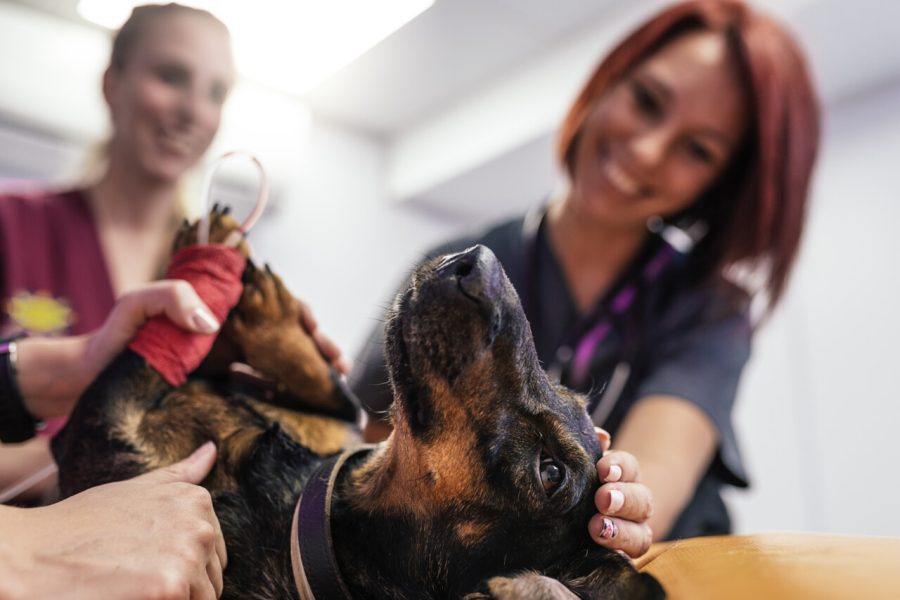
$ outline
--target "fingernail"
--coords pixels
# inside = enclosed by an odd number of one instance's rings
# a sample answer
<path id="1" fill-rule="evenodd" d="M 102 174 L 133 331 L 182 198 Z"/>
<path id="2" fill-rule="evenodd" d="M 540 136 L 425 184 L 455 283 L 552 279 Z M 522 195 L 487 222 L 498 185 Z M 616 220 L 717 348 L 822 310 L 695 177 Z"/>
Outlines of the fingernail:
<path id="1" fill-rule="evenodd" d="M 607 476 L 604 481 L 607 482 L 617 482 L 621 479 L 622 475 L 622 470 L 620 466 L 616 464 L 610 466 Z"/>
<path id="2" fill-rule="evenodd" d="M 612 539 L 616 537 L 618 533 L 618 527 L 616 523 L 612 519 L 604 517 L 603 520 L 603 526 L 597 536 L 603 539 Z"/>
<path id="3" fill-rule="evenodd" d="M 624 503 L 624 494 L 619 490 L 610 490 L 610 503 L 608 508 L 606 512 L 609 514 L 615 514 L 623 507 Z"/>
<path id="4" fill-rule="evenodd" d="M 211 439 L 197 448 L 192 454 L 190 458 L 193 459 L 199 459 L 204 456 L 208 455 L 211 452 L 215 451 L 215 444 Z"/>
<path id="5" fill-rule="evenodd" d="M 219 329 L 219 324 L 210 312 L 204 307 L 197 307 L 192 315 L 192 323 L 198 331 L 208 334 L 215 332 Z"/>

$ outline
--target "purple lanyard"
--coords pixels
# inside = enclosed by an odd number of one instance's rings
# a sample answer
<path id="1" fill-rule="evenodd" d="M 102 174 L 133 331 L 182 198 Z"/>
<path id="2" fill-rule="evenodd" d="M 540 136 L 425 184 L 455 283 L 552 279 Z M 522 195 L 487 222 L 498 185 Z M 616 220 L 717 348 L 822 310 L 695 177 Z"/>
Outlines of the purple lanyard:
<path id="1" fill-rule="evenodd" d="M 608 317 L 601 317 L 587 333 L 576 344 L 569 374 L 569 383 L 575 387 L 581 387 L 588 375 L 591 361 L 598 346 L 606 337 L 612 329 L 612 320 Z M 671 261 L 675 252 L 669 245 L 663 245 L 653 257 L 645 266 L 640 275 L 640 283 L 648 283 L 656 279 L 663 270 Z M 610 304 L 610 313 L 618 317 L 625 314 L 632 305 L 637 295 L 639 281 L 632 280 L 616 293 Z"/>
<path id="2" fill-rule="evenodd" d="M 677 255 L 687 255 L 706 232 L 706 224 L 699 220 L 684 228 L 658 221 L 653 227 L 648 226 L 652 232 L 660 236 L 663 243 L 637 276 L 626 282 L 614 295 L 607 312 L 599 317 L 591 327 L 576 343 L 569 363 L 568 386 L 581 388 L 589 376 L 591 361 L 598 347 L 613 329 L 613 319 L 622 317 L 633 305 L 640 288 L 656 280 Z M 535 310 L 540 291 L 536 279 L 538 247 L 537 241 L 546 213 L 546 206 L 528 213 L 523 224 L 523 239 L 526 253 L 525 274 L 525 285 L 526 313 Z"/>

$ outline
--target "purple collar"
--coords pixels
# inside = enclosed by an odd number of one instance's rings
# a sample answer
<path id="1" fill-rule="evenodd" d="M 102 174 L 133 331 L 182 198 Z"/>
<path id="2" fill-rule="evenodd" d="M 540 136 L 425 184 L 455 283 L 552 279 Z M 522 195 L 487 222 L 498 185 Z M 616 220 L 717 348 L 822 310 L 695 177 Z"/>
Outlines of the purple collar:
<path id="1" fill-rule="evenodd" d="M 328 458 L 310 476 L 297 503 L 292 522 L 290 548 L 295 585 L 301 600 L 351 600 L 351 595 L 340 574 L 334 552 L 330 525 L 332 496 L 340 469 L 348 459 L 362 452 L 369 452 L 374 446 L 364 445 Z"/>

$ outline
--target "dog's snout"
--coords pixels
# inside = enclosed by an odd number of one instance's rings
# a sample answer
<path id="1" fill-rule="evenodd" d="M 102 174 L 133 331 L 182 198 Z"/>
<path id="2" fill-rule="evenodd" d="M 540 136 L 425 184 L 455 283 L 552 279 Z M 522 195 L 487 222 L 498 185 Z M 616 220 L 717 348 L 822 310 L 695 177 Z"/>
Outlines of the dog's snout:
<path id="1" fill-rule="evenodd" d="M 499 264 L 493 253 L 484 246 L 478 245 L 459 253 L 447 257 L 437 266 L 437 273 L 440 278 L 453 280 L 461 292 L 471 299 L 477 302 L 491 302 L 497 299 L 501 286 Z"/>

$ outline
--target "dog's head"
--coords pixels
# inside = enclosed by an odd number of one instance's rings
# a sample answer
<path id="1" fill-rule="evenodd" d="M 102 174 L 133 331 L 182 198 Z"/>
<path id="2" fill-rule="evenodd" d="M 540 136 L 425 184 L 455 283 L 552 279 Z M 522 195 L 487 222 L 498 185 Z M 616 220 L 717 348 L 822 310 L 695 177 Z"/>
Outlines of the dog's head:
<path id="1" fill-rule="evenodd" d="M 591 544 L 585 527 L 593 510 L 593 493 L 598 483 L 595 465 L 601 453 L 583 398 L 549 380 L 538 362 L 528 324 L 517 296 L 495 256 L 486 247 L 479 246 L 427 263 L 413 275 L 409 288 L 396 299 L 386 330 L 388 360 L 395 397 L 392 415 L 395 431 L 379 461 L 362 473 L 370 488 L 366 504 L 388 514 L 404 514 L 422 538 L 412 542 L 450 573 L 448 579 L 462 587 L 504 568 L 543 568 Z"/>

